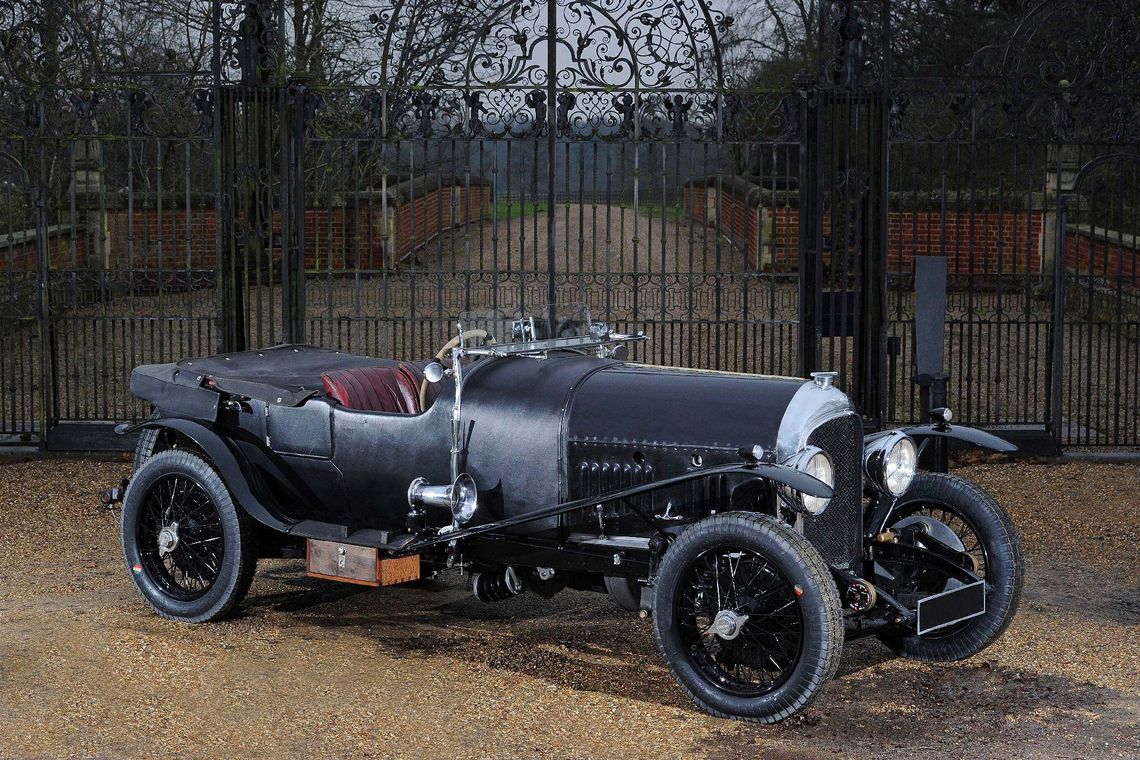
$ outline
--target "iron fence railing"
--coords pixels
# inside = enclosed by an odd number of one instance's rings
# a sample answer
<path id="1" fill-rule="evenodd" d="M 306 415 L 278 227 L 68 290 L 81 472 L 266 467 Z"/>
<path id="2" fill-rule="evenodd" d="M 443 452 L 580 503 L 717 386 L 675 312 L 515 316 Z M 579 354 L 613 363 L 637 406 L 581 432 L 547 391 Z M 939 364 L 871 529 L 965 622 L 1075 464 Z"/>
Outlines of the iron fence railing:
<path id="1" fill-rule="evenodd" d="M 949 272 L 944 353 L 957 418 L 1056 446 L 1140 444 L 1140 273 L 1138 269 L 1140 106 L 1135 35 L 1105 35 L 1129 4 L 1097 0 L 1094 13 L 1075 0 L 1046 0 L 962 66 L 940 73 L 904 57 L 890 1 L 832 0 L 821 4 L 818 63 L 781 90 L 747 87 L 721 58 L 721 41 L 732 25 L 712 0 L 673 2 L 656 21 L 619 0 L 592 0 L 599 13 L 582 16 L 563 0 L 509 6 L 471 27 L 443 14 L 434 40 L 408 17 L 410 4 L 377 7 L 362 27 L 358 74 L 331 84 L 327 72 L 298 70 L 286 3 L 213 1 L 201 18 L 159 18 L 174 6 L 147 9 L 154 19 L 201 31 L 198 46 L 124 56 L 110 13 L 95 25 L 82 6 L 14 1 L 1 11 L 7 40 L 0 58 L 0 442 L 57 447 L 108 445 L 110 424 L 149 412 L 128 394 L 128 371 L 138 364 L 303 340 L 374 355 L 420 357 L 436 351 L 459 313 L 479 309 L 513 310 L 554 300 L 587 301 L 596 317 L 652 337 L 635 358 L 656 363 L 793 375 L 834 368 L 871 427 L 922 419 L 915 379 L 915 259 L 943 255 Z M 559 25 L 578 32 L 579 47 L 560 51 Z M 603 38 L 626 41 L 607 53 L 596 47 Z M 672 19 L 676 35 L 647 33 Z"/>

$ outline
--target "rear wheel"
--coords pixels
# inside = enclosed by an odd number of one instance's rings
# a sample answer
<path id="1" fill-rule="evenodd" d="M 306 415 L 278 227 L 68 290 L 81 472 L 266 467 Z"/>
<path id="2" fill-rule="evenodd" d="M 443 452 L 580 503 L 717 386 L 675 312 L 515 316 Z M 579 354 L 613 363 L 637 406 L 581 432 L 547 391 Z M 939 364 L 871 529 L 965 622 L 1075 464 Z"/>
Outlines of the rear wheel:
<path id="1" fill-rule="evenodd" d="M 181 450 L 191 452 L 203 459 L 209 459 L 204 451 L 191 439 L 178 433 L 170 428 L 145 428 L 140 433 L 135 450 L 135 457 L 132 472 L 133 478 L 151 458 L 158 453 L 169 450 Z"/>
<path id="2" fill-rule="evenodd" d="M 123 556 L 138 591 L 157 614 L 167 618 L 189 622 L 210 622 L 227 616 L 246 594 L 252 581 L 256 563 L 255 532 L 247 515 L 235 505 L 220 478 L 208 462 L 190 451 L 167 450 L 151 455 L 135 475 L 125 497 L 121 519 Z"/>
<path id="3" fill-rule="evenodd" d="M 1018 607 L 1024 573 L 1020 542 L 1009 518 L 992 496 L 975 484 L 952 475 L 927 473 L 918 476 L 894 507 L 887 527 L 897 531 L 908 527 L 917 529 L 970 556 L 978 576 L 986 581 L 986 613 L 942 630 L 920 636 L 896 631 L 880 635 L 880 639 L 899 654 L 912 659 L 936 662 L 959 660 L 976 654 L 994 641 L 1007 627 Z M 903 567 L 888 567 L 884 568 L 896 577 L 893 593 L 921 597 L 947 591 L 947 580 L 941 576 L 930 577 Z"/>
<path id="4" fill-rule="evenodd" d="M 160 435 L 163 431 L 159 428 L 145 428 L 140 432 L 135 451 L 135 457 L 132 472 L 132 476 L 137 474 L 151 457 L 161 449 Z"/>
<path id="5" fill-rule="evenodd" d="M 656 583 L 654 616 L 658 645 L 669 667 L 684 690 L 702 708 L 715 715 L 765 723 L 777 722 L 802 710 L 838 671 L 844 636 L 841 605 L 836 585 L 821 555 L 803 536 L 771 517 L 748 513 L 729 513 L 708 518 L 687 529 L 665 553 Z"/>

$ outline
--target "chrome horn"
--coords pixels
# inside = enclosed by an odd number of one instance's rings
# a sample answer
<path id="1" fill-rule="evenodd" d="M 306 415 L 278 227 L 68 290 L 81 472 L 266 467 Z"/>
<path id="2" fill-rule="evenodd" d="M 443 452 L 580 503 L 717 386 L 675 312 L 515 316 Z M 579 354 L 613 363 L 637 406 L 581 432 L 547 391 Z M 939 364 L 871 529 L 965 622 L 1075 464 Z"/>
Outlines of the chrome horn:
<path id="1" fill-rule="evenodd" d="M 453 524 L 457 526 L 465 524 L 471 520 L 478 508 L 478 490 L 471 475 L 464 473 L 459 475 L 450 486 L 431 486 L 425 477 L 417 477 L 409 486 L 407 495 L 409 506 L 414 510 L 427 506 L 447 508 L 452 512 Z"/>

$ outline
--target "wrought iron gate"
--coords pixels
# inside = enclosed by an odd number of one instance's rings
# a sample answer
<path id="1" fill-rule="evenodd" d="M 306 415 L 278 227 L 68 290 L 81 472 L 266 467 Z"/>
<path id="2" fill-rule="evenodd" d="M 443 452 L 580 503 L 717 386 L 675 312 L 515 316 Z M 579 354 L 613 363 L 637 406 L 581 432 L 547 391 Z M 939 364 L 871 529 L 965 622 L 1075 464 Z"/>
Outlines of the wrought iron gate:
<path id="1" fill-rule="evenodd" d="M 886 111 L 889 159 L 887 224 L 889 228 L 888 348 L 900 348 L 903 357 L 913 354 L 913 258 L 933 254 L 947 257 L 949 276 L 945 349 L 950 371 L 950 398 L 958 418 L 1000 431 L 1047 452 L 1074 445 L 1137 446 L 1140 398 L 1134 386 L 1137 277 L 1137 175 L 1130 160 L 1140 148 L 1140 39 L 1135 4 L 1126 0 L 1051 0 L 1030 3 L 1005 38 L 979 48 L 959 70 L 932 72 L 916 60 L 894 59 Z M 903 361 L 885 376 L 901 391 L 889 395 L 888 419 L 900 421 L 921 417 Z"/>
<path id="2" fill-rule="evenodd" d="M 314 217 L 307 262 L 308 339 L 354 350 L 402 356 L 432 354 L 453 331 L 456 313 L 487 308 L 512 309 L 565 300 L 589 301 L 594 315 L 622 329 L 645 329 L 653 338 L 643 360 L 748 371 L 795 372 L 797 245 L 778 217 L 795 195 L 800 123 L 797 94 L 730 89 L 722 70 L 718 35 L 731 20 L 697 0 L 647 4 L 610 0 L 550 0 L 495 9 L 426 73 L 387 53 L 425 22 L 402 3 L 378 10 L 374 33 L 377 79 L 389 87 L 313 88 L 305 151 L 306 207 Z"/>
<path id="3" fill-rule="evenodd" d="M 1034 0 L 1006 38 L 984 47 L 961 69 L 931 72 L 900 49 L 906 22 L 888 0 L 826 0 L 818 5 L 815 61 L 782 90 L 760 89 L 732 78 L 721 45 L 734 20 L 707 0 L 551 0 L 464 5 L 465 13 L 429 0 L 380 2 L 357 17 L 356 74 L 333 85 L 322 61 L 303 57 L 295 37 L 295 3 L 213 1 L 176 19 L 165 6 L 147 11 L 155 24 L 181 24 L 196 41 L 161 50 L 108 34 L 73 3 L 0 2 L 0 247 L 0 440 L 59 448 L 112 446 L 111 423 L 145 414 L 126 389 L 131 366 L 186 356 L 304 341 L 375 355 L 419 358 L 437 350 L 460 312 L 585 299 L 598 319 L 652 336 L 640 360 L 738 371 L 792 374 L 834 368 L 871 426 L 921 419 L 913 383 L 913 257 L 944 254 L 951 270 L 946 343 L 953 404 L 961 420 L 1031 435 L 1053 446 L 1138 444 L 1136 210 L 1137 84 L 1134 15 L 1127 0 L 1096 0 L 1094 14 L 1075 0 Z"/>

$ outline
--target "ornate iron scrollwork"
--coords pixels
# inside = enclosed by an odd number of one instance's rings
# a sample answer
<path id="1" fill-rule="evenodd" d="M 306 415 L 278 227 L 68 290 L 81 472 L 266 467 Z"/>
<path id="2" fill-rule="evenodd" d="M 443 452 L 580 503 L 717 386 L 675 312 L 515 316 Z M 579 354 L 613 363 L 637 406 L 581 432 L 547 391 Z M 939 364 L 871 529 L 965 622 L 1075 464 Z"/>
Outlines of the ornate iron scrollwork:
<path id="1" fill-rule="evenodd" d="M 442 8 L 432 23 L 408 17 L 402 3 L 383 8 L 370 15 L 378 55 L 376 81 L 390 87 L 462 92 L 461 114 L 448 114 L 446 128 L 440 121 L 444 104 L 432 109 L 432 134 L 498 137 L 539 136 L 551 128 L 563 139 L 700 138 L 715 126 L 715 118 L 693 118 L 724 86 L 719 39 L 733 24 L 732 18 L 710 8 L 701 0 L 518 0 L 490 10 L 476 20 L 445 17 Z M 416 124 L 413 134 L 426 134 L 424 103 L 414 98 L 401 102 Z M 424 26 L 437 36 L 462 32 L 457 40 L 430 49 Z M 409 119 L 393 112 L 388 127 L 409 124 Z"/>
<path id="2" fill-rule="evenodd" d="M 886 4 L 881 0 L 832 0 L 821 4 L 822 24 L 822 47 L 824 55 L 821 65 L 821 83 L 825 88 L 849 91 L 859 91 L 874 88 L 882 84 L 882 62 L 886 41 L 881 38 L 882 18 Z"/>
<path id="3" fill-rule="evenodd" d="M 1126 142 L 1140 139 L 1140 56 L 1140 34 L 1134 3 L 1129 0 L 1042 0 L 1020 19 L 1006 43 L 986 45 L 976 51 L 961 71 L 941 74 L 936 77 L 905 75 L 893 80 L 893 99 L 906 98 L 909 106 L 890 121 L 892 139 L 951 140 L 1002 139 L 1047 142 Z"/>
<path id="4" fill-rule="evenodd" d="M 221 9 L 221 23 L 223 39 L 215 40 L 221 52 L 223 70 L 217 73 L 222 79 L 245 86 L 255 86 L 270 83 L 279 68 L 281 43 L 277 35 L 277 14 L 282 11 L 280 4 L 269 0 L 257 0 L 238 2 L 231 1 L 218 4 Z"/>

